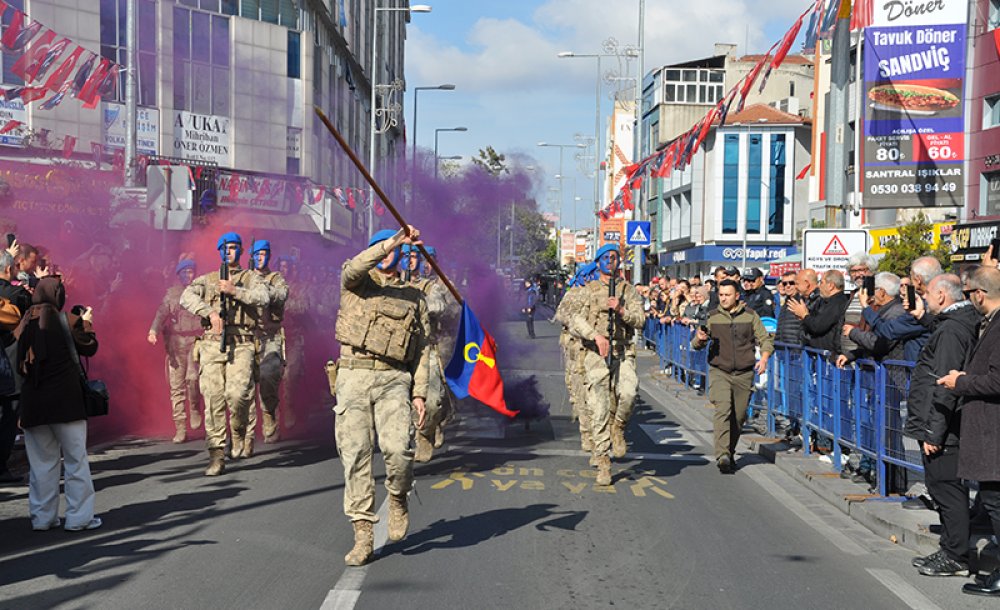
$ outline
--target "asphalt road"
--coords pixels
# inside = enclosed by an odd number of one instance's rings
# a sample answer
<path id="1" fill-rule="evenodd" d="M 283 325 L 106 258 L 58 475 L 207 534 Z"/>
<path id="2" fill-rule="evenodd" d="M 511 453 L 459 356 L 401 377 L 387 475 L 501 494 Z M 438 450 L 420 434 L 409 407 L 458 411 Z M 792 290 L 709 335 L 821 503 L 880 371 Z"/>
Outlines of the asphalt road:
<path id="1" fill-rule="evenodd" d="M 737 475 L 720 475 L 709 458 L 711 434 L 703 399 L 645 376 L 635 417 L 628 430 L 630 457 L 613 464 L 613 486 L 597 486 L 569 416 L 554 327 L 543 321 L 536 323 L 539 339 L 500 347 L 518 358 L 505 362 L 507 384 L 517 383 L 524 401 L 549 410 L 549 415 L 527 423 L 502 421 L 480 406 L 462 405 L 462 420 L 449 431 L 445 451 L 417 469 L 409 536 L 398 543 L 386 543 L 384 521 L 376 529 L 377 561 L 363 568 L 344 568 L 343 556 L 352 545 L 352 530 L 342 511 L 342 470 L 332 442 L 332 417 L 324 414 L 309 421 L 317 439 L 262 447 L 257 457 L 232 464 L 225 476 L 202 477 L 206 456 L 200 441 L 174 446 L 161 439 L 121 442 L 94 453 L 92 464 L 104 528 L 89 533 L 32 532 L 27 517 L 26 488 L 0 488 L 0 608 L 563 608 L 905 608 L 972 608 L 993 605 L 958 592 L 964 579 L 921 578 L 909 564 L 912 553 L 875 536 L 768 463 L 747 454 Z M 652 372 L 654 360 L 641 358 L 643 373 Z M 379 484 L 377 502 L 384 514 L 385 491 Z M 523 337 L 520 325 L 509 329 Z"/>

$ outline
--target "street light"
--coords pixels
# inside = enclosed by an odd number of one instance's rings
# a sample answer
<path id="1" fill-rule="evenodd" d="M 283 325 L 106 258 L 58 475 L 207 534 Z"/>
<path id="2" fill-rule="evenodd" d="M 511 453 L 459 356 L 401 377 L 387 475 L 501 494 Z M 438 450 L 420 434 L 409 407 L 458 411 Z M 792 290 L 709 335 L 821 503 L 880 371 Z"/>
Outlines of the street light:
<path id="1" fill-rule="evenodd" d="M 584 148 L 587 146 L 581 143 L 567 144 L 556 144 L 543 142 L 537 142 L 537 146 L 542 147 L 555 147 L 559 148 L 559 201 L 558 210 L 561 224 L 561 211 L 563 203 L 562 178 L 564 176 L 563 165 L 563 150 L 566 148 Z"/>
<path id="2" fill-rule="evenodd" d="M 420 90 L 434 90 L 451 91 L 456 89 L 455 84 L 442 84 L 437 86 L 422 86 L 414 87 L 413 119 L 412 136 L 411 173 L 414 179 L 416 175 L 416 153 L 417 131 L 417 120 L 418 94 Z"/>
<path id="3" fill-rule="evenodd" d="M 439 128 L 435 129 L 434 163 L 434 176 L 436 181 L 438 177 L 438 155 L 439 133 L 445 131 L 460 132 L 464 132 L 468 131 L 467 127 L 444 128 Z"/>
<path id="4" fill-rule="evenodd" d="M 607 57 L 619 57 L 619 54 L 606 53 L 590 54 L 579 54 L 572 51 L 564 51 L 557 54 L 557 58 L 575 58 L 596 59 L 597 75 L 595 82 L 595 160 L 594 183 L 594 221 L 595 225 L 594 229 L 595 241 L 599 232 L 599 223 L 597 215 L 600 209 L 601 196 L 600 195 L 601 157 L 598 153 L 601 149 L 600 144 L 601 140 L 600 119 L 600 98 L 602 77 L 601 72 L 601 59 Z M 623 54 L 627 57 L 635 57 L 639 54 L 635 49 L 627 48 Z"/>
<path id="5" fill-rule="evenodd" d="M 411 13 L 430 13 L 433 7 L 427 5 L 415 5 L 408 7 L 378 7 L 377 0 L 373 15 L 372 36 L 372 55 L 370 79 L 370 133 L 368 171 L 373 178 L 376 173 L 375 169 L 376 157 L 376 115 L 378 68 L 378 29 L 380 11 L 407 11 Z M 370 186 L 369 191 L 368 224 L 369 239 L 374 233 L 374 203 L 375 197 L 374 188 Z"/>

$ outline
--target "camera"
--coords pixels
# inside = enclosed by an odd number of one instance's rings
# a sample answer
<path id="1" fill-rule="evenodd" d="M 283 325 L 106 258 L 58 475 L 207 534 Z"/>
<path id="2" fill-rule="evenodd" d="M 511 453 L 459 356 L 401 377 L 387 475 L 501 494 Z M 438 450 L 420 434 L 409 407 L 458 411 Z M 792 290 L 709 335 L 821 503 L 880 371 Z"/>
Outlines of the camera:
<path id="1" fill-rule="evenodd" d="M 81 316 L 85 312 L 87 308 L 83 305 L 77 304 L 72 307 L 71 311 L 74 315 Z"/>
<path id="2" fill-rule="evenodd" d="M 869 298 L 874 296 L 875 288 L 875 276 L 867 276 L 863 278 L 863 288 Z"/>

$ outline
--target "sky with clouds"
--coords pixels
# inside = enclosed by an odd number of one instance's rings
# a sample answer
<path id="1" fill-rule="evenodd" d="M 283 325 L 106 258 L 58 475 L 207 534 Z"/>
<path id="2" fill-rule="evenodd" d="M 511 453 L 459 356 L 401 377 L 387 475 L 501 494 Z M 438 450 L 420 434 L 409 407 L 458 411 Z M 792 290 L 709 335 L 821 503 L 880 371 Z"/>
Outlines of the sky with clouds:
<path id="1" fill-rule="evenodd" d="M 468 132 L 442 132 L 439 136 L 440 156 L 462 155 L 465 163 L 487 145 L 534 168 L 540 182 L 536 196 L 544 210 L 555 211 L 557 193 L 548 189 L 558 186 L 559 148 L 537 148 L 538 141 L 573 145 L 575 135 L 594 136 L 596 62 L 592 59 L 556 57 L 562 50 L 583 54 L 601 53 L 604 42 L 613 37 L 621 48 L 638 45 L 639 0 L 428 0 L 433 12 L 413 14 L 407 33 L 405 69 L 408 89 L 405 108 L 408 129 L 412 130 L 414 87 L 453 83 L 456 90 L 419 92 L 417 147 L 433 150 L 435 128 L 468 127 Z M 772 45 L 813 2 L 805 0 L 645 0 L 645 73 L 659 65 L 710 56 L 716 42 L 738 44 L 740 54 L 762 52 Z M 567 225 L 590 226 L 594 183 L 570 149 L 565 149 L 562 215 Z M 610 105 L 610 85 L 602 84 L 602 132 Z M 601 71 L 616 68 L 617 61 L 604 59 Z M 635 75 L 638 62 L 631 62 L 631 76 Z M 574 206 L 574 190 L 583 200 Z"/>

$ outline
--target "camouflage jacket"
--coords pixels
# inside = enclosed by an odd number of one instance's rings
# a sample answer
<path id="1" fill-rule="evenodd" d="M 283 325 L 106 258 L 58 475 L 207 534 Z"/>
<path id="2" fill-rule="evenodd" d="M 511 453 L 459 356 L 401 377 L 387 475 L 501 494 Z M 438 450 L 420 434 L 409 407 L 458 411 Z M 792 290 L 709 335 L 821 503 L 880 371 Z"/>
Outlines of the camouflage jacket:
<path id="1" fill-rule="evenodd" d="M 600 281 L 593 281 L 581 288 L 577 306 L 569 315 L 569 331 L 571 335 L 581 340 L 585 348 L 594 351 L 598 350 L 594 341 L 597 335 L 607 336 L 608 332 L 609 311 L 607 305 L 609 294 L 609 285 L 602 277 Z M 642 301 L 635 289 L 630 283 L 619 280 L 616 284 L 616 294 L 623 304 L 623 313 L 615 316 L 614 336 L 610 338 L 615 352 L 625 352 L 631 343 L 635 330 L 643 326 L 645 319 Z"/>
<path id="2" fill-rule="evenodd" d="M 236 267 L 230 270 L 230 280 L 237 286 L 235 294 L 230 301 L 229 315 L 225 323 L 235 334 L 251 334 L 258 327 L 260 309 L 268 303 L 269 295 L 267 288 L 256 273 Z M 208 334 L 208 319 L 212 312 L 221 313 L 221 294 L 218 288 L 219 272 L 214 271 L 196 278 L 181 294 L 180 305 L 185 309 L 203 320 L 202 325 Z"/>
<path id="3" fill-rule="evenodd" d="M 184 286 L 176 284 L 168 288 L 151 324 L 149 331 L 164 337 L 173 336 L 194 336 L 201 335 L 203 330 L 201 319 L 197 316 L 189 312 L 181 306 L 180 301 L 181 295 L 184 290 Z"/>

